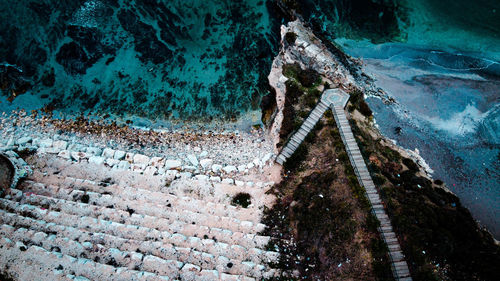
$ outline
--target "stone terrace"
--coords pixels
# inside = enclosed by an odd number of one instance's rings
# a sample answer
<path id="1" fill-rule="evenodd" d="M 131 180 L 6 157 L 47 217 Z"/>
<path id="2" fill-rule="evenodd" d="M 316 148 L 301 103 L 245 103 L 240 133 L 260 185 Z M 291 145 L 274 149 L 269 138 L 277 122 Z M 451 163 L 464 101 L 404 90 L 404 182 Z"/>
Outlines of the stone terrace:
<path id="1" fill-rule="evenodd" d="M 19 280 L 40 280 L 40 275 L 49 280 L 253 280 L 280 275 L 269 264 L 278 261 L 279 253 L 266 249 L 270 238 L 258 234 L 266 227 L 260 223 L 263 207 L 272 204 L 274 198 L 265 193 L 271 184 L 274 155 L 270 152 L 245 164 L 207 158 L 207 153 L 200 149 L 178 154 L 186 157 L 167 158 L 162 155 L 146 155 L 107 147 L 85 146 L 76 142 L 75 138 L 24 133 L 22 137 L 5 139 L 0 150 L 12 157 L 19 158 L 15 151 L 31 150 L 35 153 L 25 159 L 32 169 L 18 187 L 8 189 L 0 202 L 0 266 Z M 251 194 L 251 204 L 246 208 L 232 204 L 232 197 L 241 192 Z"/>

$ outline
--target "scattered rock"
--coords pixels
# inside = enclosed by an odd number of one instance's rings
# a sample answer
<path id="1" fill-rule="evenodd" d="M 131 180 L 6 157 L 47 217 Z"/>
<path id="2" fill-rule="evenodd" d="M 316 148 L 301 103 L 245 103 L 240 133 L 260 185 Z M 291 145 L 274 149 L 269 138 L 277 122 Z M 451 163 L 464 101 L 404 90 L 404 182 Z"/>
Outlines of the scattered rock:
<path id="1" fill-rule="evenodd" d="M 95 156 L 99 156 L 102 155 L 102 149 L 95 147 L 87 147 L 86 150 L 86 152 Z"/>
<path id="2" fill-rule="evenodd" d="M 213 172 L 216 173 L 220 172 L 222 169 L 222 165 L 217 164 L 213 164 L 212 167 L 211 166 Z"/>
<path id="3" fill-rule="evenodd" d="M 93 156 L 89 157 L 89 163 L 92 163 L 98 165 L 102 165 L 104 163 L 105 159 L 104 157 L 98 156 Z"/>
<path id="4" fill-rule="evenodd" d="M 32 138 L 30 137 L 21 137 L 23 138 L 19 138 L 16 142 L 17 145 L 23 145 L 27 143 L 32 141 Z"/>
<path id="5" fill-rule="evenodd" d="M 114 150 L 109 148 L 105 148 L 103 151 L 102 156 L 106 158 L 114 158 L 115 151 Z"/>
<path id="6" fill-rule="evenodd" d="M 140 154 L 135 154 L 133 158 L 133 162 L 137 164 L 148 165 L 150 161 L 150 157 Z"/>
<path id="7" fill-rule="evenodd" d="M 58 141 L 54 141 L 52 145 L 55 148 L 61 150 L 66 150 L 68 146 L 68 142 L 66 141 L 60 140 Z"/>
<path id="8" fill-rule="evenodd" d="M 198 160 L 195 155 L 191 154 L 190 154 L 186 156 L 188 157 L 187 158 L 190 163 L 194 166 L 197 167 L 199 163 Z"/>
<path id="9" fill-rule="evenodd" d="M 122 160 L 124 159 L 126 154 L 125 152 L 120 150 L 116 150 L 114 154 L 114 159 L 118 160 Z"/>
<path id="10" fill-rule="evenodd" d="M 182 162 L 178 160 L 166 160 L 165 163 L 165 169 L 169 170 L 172 169 L 177 169 L 181 167 L 182 166 Z"/>
<path id="11" fill-rule="evenodd" d="M 200 162 L 201 167 L 206 170 L 211 168 L 211 167 L 213 164 L 213 160 L 211 159 L 201 159 Z"/>
<path id="12" fill-rule="evenodd" d="M 121 160 L 117 166 L 118 169 L 122 170 L 126 170 L 130 169 L 131 165 L 128 161 Z"/>
<path id="13" fill-rule="evenodd" d="M 40 141 L 39 146 L 41 147 L 48 148 L 46 147 L 51 147 L 53 144 L 53 140 L 51 139 L 44 139 Z"/>
<path id="14" fill-rule="evenodd" d="M 71 158 L 70 152 L 67 150 L 62 150 L 62 151 L 58 153 L 58 157 L 60 157 L 64 159 L 70 160 Z"/>
<path id="15" fill-rule="evenodd" d="M 229 165 L 225 167 L 224 166 L 223 171 L 228 174 L 238 171 L 237 170 L 237 168 L 236 167 L 232 165 Z"/>

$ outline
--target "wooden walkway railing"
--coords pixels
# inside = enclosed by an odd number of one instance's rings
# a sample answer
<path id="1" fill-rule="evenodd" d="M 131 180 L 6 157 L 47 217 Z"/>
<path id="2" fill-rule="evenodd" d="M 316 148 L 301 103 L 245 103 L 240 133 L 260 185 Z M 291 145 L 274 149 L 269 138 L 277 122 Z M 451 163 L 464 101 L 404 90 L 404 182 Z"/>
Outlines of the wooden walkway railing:
<path id="1" fill-rule="evenodd" d="M 329 106 L 331 107 L 333 114 L 352 166 L 358 179 L 359 184 L 365 188 L 365 191 L 372 207 L 372 211 L 380 222 L 379 232 L 388 247 L 391 260 L 393 275 L 396 280 L 407 281 L 412 281 L 409 270 L 395 233 L 394 232 L 389 218 L 385 212 L 382 202 L 369 173 L 350 126 L 344 109 L 349 97 L 345 92 L 337 89 L 325 91 L 319 103 L 311 113 L 299 130 L 293 135 L 276 160 L 279 164 L 283 164 L 295 151 L 311 130 L 319 120 Z"/>

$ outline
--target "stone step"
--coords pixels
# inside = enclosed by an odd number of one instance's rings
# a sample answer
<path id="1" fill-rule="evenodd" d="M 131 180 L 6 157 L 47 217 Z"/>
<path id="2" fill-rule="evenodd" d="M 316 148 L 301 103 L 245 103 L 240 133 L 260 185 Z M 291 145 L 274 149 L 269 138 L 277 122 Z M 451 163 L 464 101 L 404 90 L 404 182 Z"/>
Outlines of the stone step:
<path id="1" fill-rule="evenodd" d="M 221 274 L 216 270 L 207 270 L 195 265 L 172 260 L 167 260 L 151 255 L 135 252 L 127 253 L 114 248 L 107 249 L 98 244 L 93 244 L 87 241 L 82 243 L 43 232 L 24 229 L 9 229 L 7 225 L 0 228 L 2 233 L 18 241 L 15 246 L 25 247 L 25 252 L 29 252 L 32 248 L 36 248 L 37 256 L 45 261 L 52 261 L 52 268 L 58 268 L 49 275 L 60 272 L 71 272 L 66 276 L 72 276 L 75 272 L 89 278 L 85 279 L 71 278 L 75 280 L 169 280 L 174 276 L 178 276 L 183 280 L 215 280 L 220 278 Z M 224 277 L 236 278 L 241 276 L 226 273 Z M 245 280 L 256 280 L 251 277 L 246 277 Z M 13 243 L 7 243 L 7 247 L 12 246 Z M 219 262 L 226 262 L 222 258 Z"/>
<path id="2" fill-rule="evenodd" d="M 226 242 L 240 245 L 245 248 L 264 248 L 269 241 L 269 237 L 243 233 L 244 232 L 233 231 L 219 227 L 210 227 L 202 225 L 198 221 L 190 220 L 188 222 L 177 219 L 170 220 L 147 215 L 131 214 L 125 210 L 112 209 L 100 206 L 89 205 L 84 203 L 68 201 L 63 199 L 53 198 L 34 194 L 25 197 L 23 201 L 35 206 L 45 207 L 72 215 L 112 221 L 136 227 L 144 227 L 159 231 L 165 231 L 171 233 L 180 233 L 189 236 L 210 237 L 222 242 Z"/>
<path id="3" fill-rule="evenodd" d="M 63 241 L 76 240 L 83 246 L 75 245 L 71 247 L 63 244 L 60 248 L 75 250 L 79 249 L 83 251 L 84 246 L 88 244 L 89 252 L 96 251 L 101 253 L 106 249 L 111 248 L 115 248 L 122 252 L 128 252 L 124 255 L 114 250 L 115 255 L 132 257 L 135 252 L 148 254 L 152 260 L 172 260 L 184 263 L 192 262 L 205 269 L 213 269 L 217 267 L 219 270 L 230 262 L 234 265 L 241 265 L 247 267 L 242 261 L 242 259 L 235 259 L 236 255 L 242 256 L 245 252 L 241 250 L 237 252 L 237 248 L 228 245 L 224 243 L 218 243 L 208 239 L 200 240 L 202 239 L 186 238 L 185 236 L 177 234 L 171 235 L 171 241 L 176 241 L 180 246 L 183 242 L 185 247 L 176 246 L 167 242 L 165 232 L 163 237 L 158 235 L 143 233 L 138 233 L 136 240 L 132 237 L 126 238 L 104 233 L 105 232 L 113 232 L 108 230 L 101 232 L 96 227 L 86 223 L 87 219 L 81 218 L 80 223 L 73 226 L 67 224 L 69 223 L 60 218 L 59 222 L 66 222 L 65 225 L 54 223 L 51 217 L 55 215 L 49 213 L 45 216 L 50 218 L 46 220 L 37 220 L 35 213 L 24 212 L 35 218 L 26 217 L 16 214 L 8 213 L 4 213 L 0 219 L 2 223 L 14 225 L 18 228 L 22 227 L 44 232 L 48 234 L 57 234 L 62 237 Z M 225 272 L 232 274 L 240 274 L 238 267 L 228 266 Z M 254 255 L 254 260 L 246 260 L 250 263 L 256 266 L 257 272 L 262 272 L 262 266 L 258 266 L 255 262 L 256 257 Z M 276 252 L 274 255 L 268 254 L 270 258 L 277 258 Z M 128 229 L 129 235 L 135 229 Z M 233 254 L 233 256 L 226 257 L 227 254 Z M 54 217 L 63 216 L 59 214 Z M 209 254 L 206 250 L 213 252 Z M 140 241 L 139 238 L 146 238 Z"/>
<path id="4" fill-rule="evenodd" d="M 201 244 L 201 240 L 214 240 L 208 236 L 200 238 L 166 231 L 161 231 L 151 228 L 134 225 L 129 225 L 112 221 L 93 218 L 85 216 L 79 216 L 53 211 L 47 211 L 32 205 L 22 204 L 15 202 L 5 202 L 3 199 L 0 203 L 0 208 L 10 213 L 14 212 L 18 214 L 44 220 L 48 222 L 87 230 L 93 232 L 102 233 L 126 239 L 133 239 L 143 241 L 151 241 L 149 240 L 162 241 L 180 247 L 187 247 L 191 248 L 196 247 L 203 249 L 214 251 L 210 254 L 217 254 L 218 249 L 227 250 L 230 246 L 226 243 L 215 241 L 212 248 L 207 248 Z M 239 245 L 231 245 L 234 251 L 226 254 L 231 258 L 239 258 L 238 254 L 244 253 L 247 249 Z M 259 252 L 270 256 L 277 255 L 277 253 L 264 251 L 256 248 L 252 248 L 247 251 Z"/>
<path id="5" fill-rule="evenodd" d="M 144 200 L 151 203 L 155 203 L 165 205 L 171 204 L 172 210 L 180 209 L 184 209 L 199 213 L 205 213 L 225 217 L 234 217 L 239 219 L 252 221 L 257 223 L 260 221 L 255 216 L 255 210 L 250 208 L 243 208 L 225 204 L 209 202 L 186 196 L 181 197 L 165 192 L 152 191 L 140 188 L 126 187 L 101 183 L 69 177 L 60 177 L 62 184 L 58 186 L 85 191 L 90 191 L 104 195 L 110 195 L 131 200 Z"/>
<path id="6" fill-rule="evenodd" d="M 20 241 L 14 241 L 4 237 L 0 239 L 0 245 L 2 248 L 0 255 L 4 255 L 12 259 L 14 256 L 17 263 L 25 261 L 28 267 L 33 261 L 33 257 L 37 257 L 36 262 L 42 263 L 45 268 L 35 268 L 44 276 L 54 276 L 54 280 L 147 280 L 170 280 L 168 276 L 160 276 L 142 271 L 132 270 L 128 270 L 124 268 L 116 268 L 112 266 L 95 262 L 88 259 L 70 256 L 58 252 L 54 252 L 35 245 L 28 246 Z M 81 275 L 83 279 L 75 279 L 76 275 Z M 66 275 L 65 279 L 60 275 Z"/>
<path id="7" fill-rule="evenodd" d="M 93 244 L 89 242 L 83 242 L 83 245 L 79 242 L 57 234 L 48 234 L 42 231 L 31 230 L 24 228 L 18 228 L 6 225 L 0 226 L 0 235 L 16 241 L 21 241 L 26 245 L 35 245 L 50 251 L 54 251 L 72 257 L 82 257 L 85 259 L 91 260 L 98 263 L 111 265 L 116 268 L 126 268 L 133 269 L 143 265 L 143 260 L 149 257 L 135 252 L 123 252 L 115 248 L 106 248 L 99 244 Z M 183 263 L 172 260 L 160 260 L 161 264 L 156 264 L 156 267 L 163 267 L 167 270 L 159 274 L 169 276 L 177 274 Z M 148 270 L 155 266 L 154 261 L 150 266 L 146 266 L 145 272 L 153 274 L 152 270 Z"/>
<path id="8" fill-rule="evenodd" d="M 237 232 L 252 233 L 256 233 L 264 229 L 265 225 L 248 221 L 244 221 L 231 217 L 225 217 L 202 213 L 198 213 L 183 209 L 171 210 L 167 203 L 163 205 L 148 203 L 137 204 L 136 201 L 123 198 L 116 198 L 110 195 L 103 195 L 99 193 L 81 191 L 76 189 L 72 190 L 61 188 L 52 185 L 46 186 L 39 184 L 33 184 L 28 191 L 40 195 L 48 194 L 51 198 L 77 202 L 81 201 L 83 196 L 86 195 L 88 200 L 88 205 L 94 205 L 94 208 L 98 208 L 102 211 L 115 212 L 120 209 L 122 214 L 130 211 L 137 215 L 157 217 L 161 219 L 165 219 L 171 221 L 181 221 L 189 224 L 193 222 L 208 226 L 209 227 L 218 227 L 227 228 L 232 231 Z M 128 206 L 135 206 L 132 211 Z"/>

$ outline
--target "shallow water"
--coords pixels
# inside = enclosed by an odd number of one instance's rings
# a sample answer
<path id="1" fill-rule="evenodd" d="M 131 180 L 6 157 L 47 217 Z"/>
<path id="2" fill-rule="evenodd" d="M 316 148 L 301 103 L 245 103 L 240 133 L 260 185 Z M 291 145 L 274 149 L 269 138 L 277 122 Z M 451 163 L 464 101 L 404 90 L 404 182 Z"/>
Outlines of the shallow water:
<path id="1" fill-rule="evenodd" d="M 261 96 L 267 93 L 267 76 L 278 45 L 279 27 L 274 19 L 270 17 L 265 1 L 252 0 L 238 1 L 154 1 L 121 1 L 115 0 L 85 1 L 31 1 L 8 0 L 0 2 L 0 63 L 14 65 L 19 71 L 11 70 L 9 75 L 20 80 L 27 80 L 33 85 L 32 89 L 9 103 L 10 88 L 2 91 L 0 111 L 8 111 L 16 108 L 35 109 L 47 105 L 54 109 L 65 112 L 97 111 L 125 116 L 147 117 L 151 119 L 189 119 L 200 118 L 207 120 L 216 117 L 237 117 L 240 113 L 259 108 Z"/>

